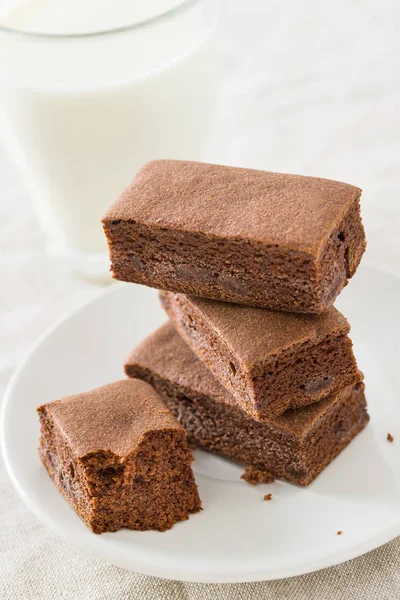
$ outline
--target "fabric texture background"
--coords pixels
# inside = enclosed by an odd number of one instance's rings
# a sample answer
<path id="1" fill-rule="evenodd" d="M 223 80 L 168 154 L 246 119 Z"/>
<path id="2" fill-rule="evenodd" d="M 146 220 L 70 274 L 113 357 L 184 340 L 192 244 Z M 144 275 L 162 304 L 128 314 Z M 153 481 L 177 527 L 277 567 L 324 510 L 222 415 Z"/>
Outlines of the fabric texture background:
<path id="1" fill-rule="evenodd" d="M 221 46 L 227 57 L 225 74 L 219 90 L 215 115 L 204 158 L 212 162 L 329 177 L 352 183 L 363 188 L 363 212 L 369 243 L 364 261 L 400 274 L 400 207 L 398 197 L 400 186 L 399 152 L 400 148 L 400 91 L 399 48 L 400 4 L 394 1 L 340 1 L 333 3 L 263 0 L 225 0 L 220 31 Z M 5 472 L 4 465 L 0 462 L 0 600 L 64 599 L 69 600 L 212 600 L 305 599 L 398 600 L 400 596 L 400 539 L 345 564 L 308 575 L 280 581 L 234 585 L 210 585 L 166 581 L 133 573 L 105 564 L 63 541 L 34 517 L 16 495 Z M 100 288 L 94 284 L 74 278 L 59 261 L 46 255 L 43 237 L 38 227 L 28 190 L 1 146 L 0 151 L 0 384 L 2 393 L 13 370 L 37 336 L 68 311 L 90 298 Z"/>

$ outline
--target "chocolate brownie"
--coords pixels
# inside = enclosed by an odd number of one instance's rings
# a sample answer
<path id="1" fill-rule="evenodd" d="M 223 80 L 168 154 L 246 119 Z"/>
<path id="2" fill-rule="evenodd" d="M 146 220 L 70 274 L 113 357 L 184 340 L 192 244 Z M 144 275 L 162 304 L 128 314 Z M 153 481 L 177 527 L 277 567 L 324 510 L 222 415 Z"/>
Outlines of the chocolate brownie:
<path id="1" fill-rule="evenodd" d="M 123 527 L 138 530 L 154 529 L 164 531 L 202 508 L 191 466 L 193 456 L 187 446 L 186 433 L 151 386 L 143 381 L 133 379 L 115 382 L 89 392 L 66 397 L 38 407 L 41 426 L 39 453 L 43 463 L 58 489 L 90 529 L 98 534 L 108 531 L 116 531 Z"/>
<path id="2" fill-rule="evenodd" d="M 242 411 L 231 394 L 223 387 L 183 341 L 171 324 L 167 323 L 144 341 L 132 352 L 125 366 L 128 376 L 140 378 L 152 384 L 186 430 L 191 444 L 195 444 L 206 450 L 227 456 L 283 479 L 307 486 L 347 445 L 368 422 L 363 382 L 358 382 L 315 404 L 296 410 L 288 410 L 281 416 L 263 423 L 256 422 Z"/>
<path id="3" fill-rule="evenodd" d="M 255 419 L 261 421 L 281 414 L 289 408 L 297 408 L 317 401 L 356 381 L 361 378 L 352 349 L 352 343 L 348 335 L 350 328 L 344 316 L 333 307 L 319 315 L 299 315 L 210 300 L 168 292 L 160 292 L 161 302 L 180 334 L 221 383 L 233 394 L 242 408 Z"/>
<path id="4" fill-rule="evenodd" d="M 360 189 L 351 185 L 325 179 L 184 161 L 161 160 L 148 163 L 139 171 L 131 184 L 103 216 L 103 223 L 109 246 L 112 274 L 117 279 L 214 299 L 294 312 L 320 313 L 333 304 L 336 297 L 356 270 L 365 248 L 365 237 L 360 215 Z"/>

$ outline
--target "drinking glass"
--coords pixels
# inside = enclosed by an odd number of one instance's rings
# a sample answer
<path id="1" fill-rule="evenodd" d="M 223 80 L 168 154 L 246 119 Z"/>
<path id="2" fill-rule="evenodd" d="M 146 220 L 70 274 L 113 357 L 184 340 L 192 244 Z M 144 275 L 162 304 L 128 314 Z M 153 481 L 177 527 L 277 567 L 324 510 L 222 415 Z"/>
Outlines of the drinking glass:
<path id="1" fill-rule="evenodd" d="M 141 0 L 137 1 L 85 0 L 48 0 L 38 16 L 31 12 L 38 0 L 15 7 L 0 1 L 0 81 L 0 133 L 29 185 L 41 225 L 47 235 L 49 250 L 70 262 L 74 269 L 91 278 L 109 278 L 107 250 L 100 220 L 104 211 L 132 179 L 138 168 L 149 159 L 163 158 L 197 160 L 201 157 L 218 78 L 218 56 L 215 37 L 217 9 L 215 0 Z"/>

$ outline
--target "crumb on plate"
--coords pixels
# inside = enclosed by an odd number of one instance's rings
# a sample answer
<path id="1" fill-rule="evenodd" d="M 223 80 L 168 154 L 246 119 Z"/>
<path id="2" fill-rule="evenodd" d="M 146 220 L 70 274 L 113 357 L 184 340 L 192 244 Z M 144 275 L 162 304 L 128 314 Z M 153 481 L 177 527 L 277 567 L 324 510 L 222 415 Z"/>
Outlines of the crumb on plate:
<path id="1" fill-rule="evenodd" d="M 241 479 L 243 479 L 252 485 L 256 485 L 260 483 L 272 483 L 275 479 L 273 475 L 269 472 L 264 470 L 258 469 L 254 466 L 250 466 L 245 469 L 243 474 L 241 475 Z"/>

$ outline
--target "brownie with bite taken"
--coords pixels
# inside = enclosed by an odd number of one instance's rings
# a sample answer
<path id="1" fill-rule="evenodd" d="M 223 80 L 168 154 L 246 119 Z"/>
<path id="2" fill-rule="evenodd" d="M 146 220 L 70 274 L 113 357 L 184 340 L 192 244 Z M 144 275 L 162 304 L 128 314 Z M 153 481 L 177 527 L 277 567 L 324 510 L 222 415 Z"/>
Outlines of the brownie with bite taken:
<path id="1" fill-rule="evenodd" d="M 201 511 L 201 503 L 191 466 L 193 456 L 187 445 L 186 433 L 151 386 L 142 380 L 133 379 L 115 382 L 88 392 L 65 397 L 38 407 L 41 426 L 39 453 L 45 467 L 60 492 L 90 529 L 97 534 L 116 531 L 123 527 L 136 530 L 168 530 L 178 521 L 189 519 L 189 514 Z"/>

